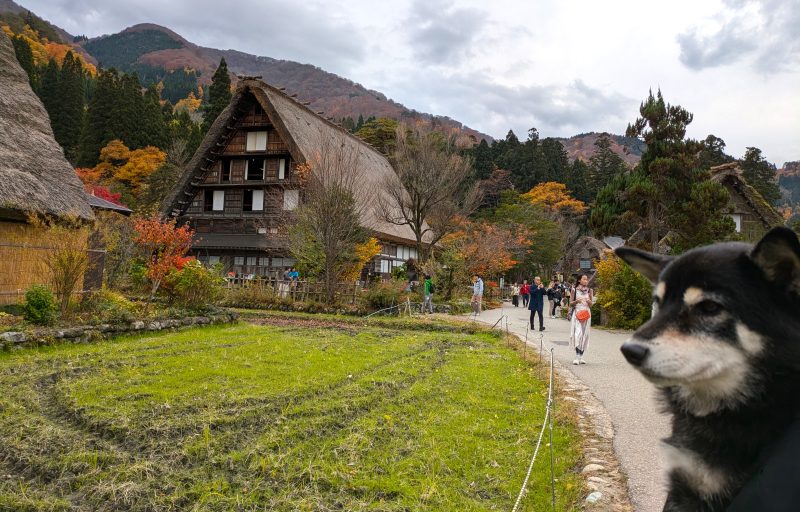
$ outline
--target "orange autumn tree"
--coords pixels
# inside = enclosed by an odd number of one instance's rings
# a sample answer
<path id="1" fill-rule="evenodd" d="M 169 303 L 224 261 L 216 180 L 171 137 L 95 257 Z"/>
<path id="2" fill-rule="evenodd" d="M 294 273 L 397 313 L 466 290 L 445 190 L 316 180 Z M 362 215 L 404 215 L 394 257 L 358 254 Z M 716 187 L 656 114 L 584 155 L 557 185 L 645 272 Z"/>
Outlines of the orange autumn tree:
<path id="1" fill-rule="evenodd" d="M 136 200 L 141 197 L 144 191 L 146 179 L 164 164 L 166 160 L 166 154 L 160 148 L 149 146 L 135 150 L 131 150 L 120 140 L 116 139 L 111 141 L 100 150 L 99 163 L 93 168 L 79 168 L 75 170 L 85 185 L 105 185 L 115 189 L 114 185 L 121 185 L 129 190 Z"/>
<path id="2" fill-rule="evenodd" d="M 146 275 L 151 284 L 151 290 L 149 301 L 153 299 L 163 280 L 169 272 L 185 263 L 184 255 L 190 250 L 194 231 L 187 226 L 176 227 L 175 219 L 163 222 L 156 216 L 140 219 L 135 222 L 133 240 L 136 245 L 141 248 L 148 258 Z"/>
<path id="3" fill-rule="evenodd" d="M 545 182 L 537 185 L 522 196 L 534 204 L 540 205 L 550 212 L 565 215 L 581 215 L 587 211 L 587 207 L 585 203 L 572 197 L 569 192 L 565 184 L 556 182 Z"/>
<path id="4" fill-rule="evenodd" d="M 532 241 L 532 233 L 523 226 L 516 226 L 514 230 L 484 221 L 475 222 L 465 219 L 459 219 L 459 230 L 444 237 L 441 242 L 443 249 L 438 262 L 446 266 L 448 271 L 443 288 L 447 299 L 451 296 L 453 288 L 459 283 L 468 283 L 470 276 L 477 274 L 485 277 L 501 275 L 521 261 L 527 253 Z"/>

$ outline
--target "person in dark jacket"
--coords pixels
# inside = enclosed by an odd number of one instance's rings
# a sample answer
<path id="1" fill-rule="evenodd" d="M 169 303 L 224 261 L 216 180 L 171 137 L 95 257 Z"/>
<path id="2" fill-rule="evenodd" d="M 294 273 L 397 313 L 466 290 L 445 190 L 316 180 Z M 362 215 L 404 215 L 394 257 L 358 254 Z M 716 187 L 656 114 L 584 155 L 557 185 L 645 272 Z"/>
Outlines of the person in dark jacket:
<path id="1" fill-rule="evenodd" d="M 550 285 L 546 292 L 548 298 L 550 302 L 550 318 L 557 318 L 556 314 L 556 310 L 561 304 L 563 293 L 563 287 L 556 276 L 550 284 Z"/>
<path id="2" fill-rule="evenodd" d="M 544 331 L 543 319 L 544 297 L 546 295 L 546 291 L 541 281 L 541 277 L 536 276 L 534 282 L 530 287 L 530 296 L 528 308 L 531 312 L 530 317 L 530 324 L 531 330 L 535 330 L 534 321 L 537 312 L 539 316 L 539 331 Z"/>

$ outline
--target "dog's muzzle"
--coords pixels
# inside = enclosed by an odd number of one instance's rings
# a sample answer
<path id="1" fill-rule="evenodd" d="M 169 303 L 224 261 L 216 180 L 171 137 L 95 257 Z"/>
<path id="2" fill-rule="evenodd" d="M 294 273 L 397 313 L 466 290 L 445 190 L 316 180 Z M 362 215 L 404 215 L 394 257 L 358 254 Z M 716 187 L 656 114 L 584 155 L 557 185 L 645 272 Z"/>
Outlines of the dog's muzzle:
<path id="1" fill-rule="evenodd" d="M 634 366 L 641 366 L 649 354 L 649 348 L 634 342 L 625 342 L 620 349 L 628 362 Z"/>

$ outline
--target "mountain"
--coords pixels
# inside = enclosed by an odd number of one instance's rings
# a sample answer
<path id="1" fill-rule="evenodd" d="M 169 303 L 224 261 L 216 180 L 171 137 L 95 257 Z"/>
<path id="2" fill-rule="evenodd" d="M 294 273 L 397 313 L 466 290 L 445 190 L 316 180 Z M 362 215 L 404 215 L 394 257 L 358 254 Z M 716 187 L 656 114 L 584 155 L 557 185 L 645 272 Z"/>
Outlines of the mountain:
<path id="1" fill-rule="evenodd" d="M 579 159 L 588 162 L 595 151 L 595 142 L 604 134 L 595 132 L 591 132 L 573 136 L 568 138 L 560 138 L 558 139 L 563 145 L 571 160 Z M 609 134 L 612 142 L 611 147 L 614 152 L 620 155 L 627 164 L 631 167 L 635 166 L 639 161 L 646 148 L 645 143 L 635 138 L 618 135 Z"/>
<path id="2" fill-rule="evenodd" d="M 435 122 L 445 127 L 459 130 L 478 139 L 491 137 L 447 117 L 417 112 L 389 99 L 380 92 L 370 90 L 359 84 L 311 65 L 249 54 L 233 50 L 221 50 L 195 45 L 170 29 L 154 24 L 139 24 L 114 34 L 91 39 L 79 44 L 105 68 L 113 67 L 126 72 L 137 72 L 145 85 L 163 80 L 178 74 L 188 93 L 192 79 L 202 86 L 208 85 L 220 59 L 225 58 L 229 69 L 234 75 L 259 76 L 272 85 L 285 88 L 289 94 L 295 94 L 302 100 L 310 103 L 310 108 L 324 112 L 324 116 L 338 119 L 349 117 L 390 117 L 396 119 L 422 119 Z"/>

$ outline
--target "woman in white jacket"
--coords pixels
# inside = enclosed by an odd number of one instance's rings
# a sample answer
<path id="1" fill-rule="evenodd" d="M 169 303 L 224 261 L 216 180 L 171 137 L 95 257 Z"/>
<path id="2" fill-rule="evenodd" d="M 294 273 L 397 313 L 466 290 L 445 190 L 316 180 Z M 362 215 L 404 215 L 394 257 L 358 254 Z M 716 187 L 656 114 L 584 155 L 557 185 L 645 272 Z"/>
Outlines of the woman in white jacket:
<path id="1" fill-rule="evenodd" d="M 591 289 L 588 285 L 589 280 L 588 275 L 584 274 L 579 276 L 578 281 L 572 293 L 571 300 L 573 307 L 573 312 L 571 316 L 570 347 L 575 349 L 576 353 L 576 358 L 573 362 L 574 365 L 585 364 L 583 357 L 588 345 L 591 326 L 591 308 L 593 301 L 593 293 Z"/>

